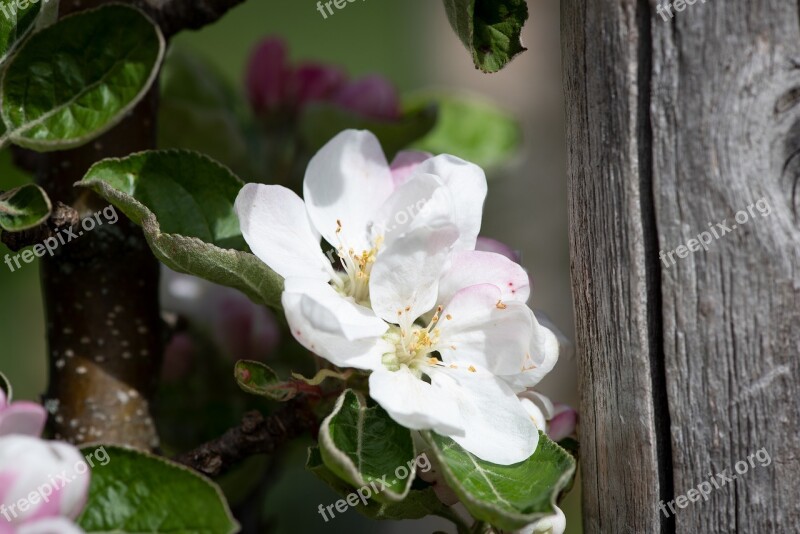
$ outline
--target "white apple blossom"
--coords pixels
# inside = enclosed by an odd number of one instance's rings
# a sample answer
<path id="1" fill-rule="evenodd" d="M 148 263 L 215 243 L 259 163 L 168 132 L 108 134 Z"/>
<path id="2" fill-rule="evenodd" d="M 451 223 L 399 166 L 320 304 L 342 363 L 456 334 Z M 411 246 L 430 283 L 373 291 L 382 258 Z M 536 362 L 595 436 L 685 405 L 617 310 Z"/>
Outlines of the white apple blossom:
<path id="1" fill-rule="evenodd" d="M 35 437 L 15 434 L 0 437 L 0 534 L 75 534 L 83 531 L 71 522 L 79 515 L 86 503 L 90 479 L 84 459 L 78 449 L 66 443 L 42 440 Z"/>
<path id="2" fill-rule="evenodd" d="M 40 405 L 26 401 L 20 401 L 12 403 L 11 400 L 0 387 L 0 436 L 15 434 L 34 436 L 39 436 L 43 431 L 46 420 L 46 410 Z"/>
<path id="3" fill-rule="evenodd" d="M 337 365 L 370 370 L 370 394 L 396 422 L 414 430 L 433 430 L 452 439 L 483 460 L 507 465 L 527 459 L 537 447 L 538 431 L 515 394 L 538 381 L 557 359 L 557 343 L 551 332 L 540 325 L 525 303 L 529 294 L 528 277 L 519 265 L 496 253 L 474 251 L 487 184 L 480 168 L 451 156 L 421 157 L 404 154 L 391 170 L 375 137 L 367 132 L 346 131 L 336 137 L 311 160 L 304 182 L 305 202 L 285 187 L 250 184 L 244 187 L 235 203 L 243 234 L 254 254 L 286 279 L 282 302 L 292 333 L 301 344 Z M 337 250 L 344 270 L 338 272 L 327 262 L 320 246 L 320 236 Z M 410 206 L 417 207 L 417 213 L 407 213 Z"/>

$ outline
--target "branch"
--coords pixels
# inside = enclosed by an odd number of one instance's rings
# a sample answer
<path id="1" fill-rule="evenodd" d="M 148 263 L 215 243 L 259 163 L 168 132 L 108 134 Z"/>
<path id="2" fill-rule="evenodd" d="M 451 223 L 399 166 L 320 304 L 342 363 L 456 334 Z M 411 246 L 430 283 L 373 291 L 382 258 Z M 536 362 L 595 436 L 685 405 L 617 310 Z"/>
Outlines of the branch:
<path id="1" fill-rule="evenodd" d="M 317 430 L 318 421 L 305 400 L 297 399 L 285 404 L 274 413 L 266 418 L 257 411 L 247 412 L 240 426 L 230 429 L 223 435 L 189 452 L 178 456 L 175 460 L 211 477 L 215 477 L 221 475 L 246 458 L 258 454 L 271 454 L 284 444 L 310 430 Z"/>
<path id="2" fill-rule="evenodd" d="M 57 200 L 56 205 L 48 219 L 38 226 L 30 229 L 19 232 L 4 232 L 0 233 L 0 241 L 6 245 L 9 249 L 15 252 L 29 246 L 41 243 L 50 237 L 53 237 L 58 230 L 69 227 L 74 228 L 79 224 L 80 218 L 77 210 Z"/>

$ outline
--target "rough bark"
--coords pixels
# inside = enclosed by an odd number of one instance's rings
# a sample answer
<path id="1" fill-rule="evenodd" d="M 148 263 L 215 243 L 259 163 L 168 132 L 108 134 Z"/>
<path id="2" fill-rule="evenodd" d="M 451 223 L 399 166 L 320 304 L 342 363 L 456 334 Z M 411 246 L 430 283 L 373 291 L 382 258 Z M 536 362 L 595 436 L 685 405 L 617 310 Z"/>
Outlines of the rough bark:
<path id="1" fill-rule="evenodd" d="M 119 212 L 119 222 L 102 226 L 59 248 L 55 256 L 43 260 L 41 273 L 46 312 L 50 376 L 46 404 L 51 414 L 50 427 L 56 438 L 78 443 L 97 441 L 126 444 L 144 449 L 157 447 L 158 439 L 150 408 L 161 363 L 163 340 L 158 300 L 158 263 L 152 255 L 140 230 Z M 104 158 L 124 156 L 137 151 L 155 148 L 158 84 L 117 127 L 92 142 L 76 149 L 23 158 L 27 165 L 35 165 L 37 180 L 54 202 L 62 202 L 83 217 L 88 217 L 108 205 L 94 194 L 74 189 L 71 184 L 81 179 L 91 164 Z M 168 36 L 182 29 L 196 29 L 215 20 L 243 0 L 204 0 L 197 2 L 182 0 L 136 0 L 129 2 L 144 9 L 160 24 Z M 59 7 L 61 16 L 103 4 L 109 0 L 63 0 Z"/>
<path id="2" fill-rule="evenodd" d="M 582 461 L 586 532 L 792 532 L 800 522 L 800 461 L 795 448 L 800 438 L 799 368 L 800 342 L 800 259 L 797 186 L 800 142 L 800 40 L 797 3 L 766 1 L 695 3 L 665 22 L 656 10 L 657 2 L 626 0 L 566 0 L 562 5 L 563 55 L 567 109 L 572 269 L 582 392 Z M 737 479 L 711 491 L 708 501 L 691 502 L 668 517 L 658 508 L 725 470 Z M 711 228 L 726 223 L 732 230 L 683 258 L 668 253 Z M 763 447 L 773 460 L 769 467 L 748 459 Z M 752 206 L 762 197 L 772 209 L 766 218 Z M 752 207 L 746 224 L 734 220 L 736 213 Z M 737 462 L 747 462 L 747 472 L 736 475 Z"/>

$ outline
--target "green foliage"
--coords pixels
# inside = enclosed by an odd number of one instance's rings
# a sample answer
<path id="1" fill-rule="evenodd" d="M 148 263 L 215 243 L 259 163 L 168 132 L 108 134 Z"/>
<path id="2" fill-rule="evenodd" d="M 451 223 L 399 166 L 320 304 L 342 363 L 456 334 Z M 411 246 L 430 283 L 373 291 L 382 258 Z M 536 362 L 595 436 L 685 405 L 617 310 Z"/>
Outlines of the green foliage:
<path id="1" fill-rule="evenodd" d="M 59 150 L 79 146 L 102 134 L 120 121 L 146 93 L 155 79 L 164 53 L 165 41 L 158 27 L 138 9 L 117 4 L 109 4 L 93 10 L 85 11 L 67 17 L 31 36 L 11 59 L 2 79 L 2 116 L 6 132 L 1 140 L 39 151 Z"/>
<path id="2" fill-rule="evenodd" d="M 232 515 L 220 490 L 214 483 L 186 467 L 161 458 L 131 449 L 110 445 L 104 447 L 109 459 L 106 465 L 96 464 L 91 473 L 91 483 L 87 505 L 77 523 L 87 534 L 98 533 L 167 533 L 186 532 L 216 534 L 227 534 L 239 531 L 239 527 Z M 98 448 L 93 446 L 82 449 L 87 455 Z"/>
<path id="3" fill-rule="evenodd" d="M 365 398 L 352 390 L 347 390 L 339 398 L 333 411 L 322 423 L 319 435 L 319 444 L 325 465 L 333 472 L 353 487 L 366 486 L 372 482 L 386 487 L 375 497 L 381 501 L 401 501 L 408 495 L 415 473 L 414 444 L 409 430 L 394 422 L 382 408 L 376 405 L 368 407 Z"/>
<path id="4" fill-rule="evenodd" d="M 49 217 L 52 207 L 50 200 L 44 190 L 37 185 L 29 184 L 0 194 L 0 229 L 11 232 L 17 232 L 38 226 Z"/>
<path id="5" fill-rule="evenodd" d="M 3 6 L 7 13 L 0 17 L 0 65 L 4 63 L 18 45 L 28 34 L 34 27 L 42 7 L 40 1 L 35 3 L 30 3 L 26 10 L 19 9 L 15 2 L 4 2 Z"/>
<path id="6" fill-rule="evenodd" d="M 523 26 L 528 17 L 527 0 L 444 0 L 445 9 L 452 28 L 472 55 L 475 66 L 484 72 L 493 73 L 500 70 L 517 55 L 526 50 L 520 39 Z"/>
<path id="7" fill-rule="evenodd" d="M 462 448 L 451 439 L 426 431 L 424 436 L 442 469 L 445 479 L 472 516 L 504 530 L 516 530 L 555 512 L 554 507 L 561 492 L 570 484 L 575 471 L 575 461 L 572 456 L 549 439 L 544 433 L 540 433 L 539 444 L 534 454 L 525 461 L 512 465 L 497 465 L 482 460 Z"/>
<path id="8" fill-rule="evenodd" d="M 235 364 L 234 376 L 240 388 L 249 393 L 265 397 L 272 400 L 283 402 L 290 400 L 296 396 L 299 392 L 293 381 L 282 381 L 275 371 L 269 367 L 259 362 L 253 361 L 240 361 Z"/>
<path id="9" fill-rule="evenodd" d="M 486 169 L 502 165 L 512 158 L 520 147 L 522 140 L 521 128 L 516 120 L 509 114 L 491 102 L 475 96 L 438 93 L 423 93 L 408 100 L 409 109 L 416 109 L 434 102 L 438 105 L 439 119 L 434 129 L 421 139 L 412 144 L 412 148 L 436 154 L 448 153 L 472 162 Z"/>
<path id="10" fill-rule="evenodd" d="M 233 287 L 245 293 L 255 302 L 279 308 L 283 279 L 247 250 L 234 209 L 234 202 L 243 183 L 225 167 L 205 156 L 188 150 L 144 151 L 122 159 L 107 159 L 95 164 L 77 186 L 90 188 L 123 211 L 135 224 L 140 225 L 155 256 L 173 270 L 194 275 L 216 283 Z"/>
<path id="11" fill-rule="evenodd" d="M 431 515 L 439 515 L 450 519 L 451 515 L 447 507 L 440 502 L 432 488 L 428 487 L 422 490 L 411 490 L 401 502 L 379 502 L 369 497 L 366 506 L 360 499 L 354 508 L 360 513 L 373 519 L 384 520 L 418 519 Z M 326 483 L 343 497 L 356 493 L 359 488 L 354 487 L 337 476 L 324 464 L 319 447 L 310 447 L 308 453 L 306 468 Z"/>

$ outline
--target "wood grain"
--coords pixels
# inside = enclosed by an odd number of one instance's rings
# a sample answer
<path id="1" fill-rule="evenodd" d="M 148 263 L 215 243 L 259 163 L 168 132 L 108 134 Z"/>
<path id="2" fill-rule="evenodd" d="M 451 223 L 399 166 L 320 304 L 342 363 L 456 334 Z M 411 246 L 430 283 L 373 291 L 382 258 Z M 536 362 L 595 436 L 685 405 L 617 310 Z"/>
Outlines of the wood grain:
<path id="1" fill-rule="evenodd" d="M 795 532 L 800 521 L 800 385 L 800 230 L 796 181 L 800 175 L 800 38 L 797 3 L 765 1 L 695 3 L 665 22 L 656 12 L 656 1 L 566 0 L 562 4 L 562 50 L 567 108 L 572 269 L 582 392 L 582 443 L 586 532 Z M 708 501 L 691 502 L 666 518 L 658 503 L 676 498 L 725 469 L 734 474 L 736 463 L 765 448 L 773 463 L 752 465 L 732 483 L 712 491 Z M 738 226 L 673 264 L 659 260 L 659 251 L 669 252 L 710 229 L 708 223 Z M 736 213 L 751 207 L 747 222 L 737 224 Z M 760 199 L 771 211 L 765 217 L 754 206 Z"/>

